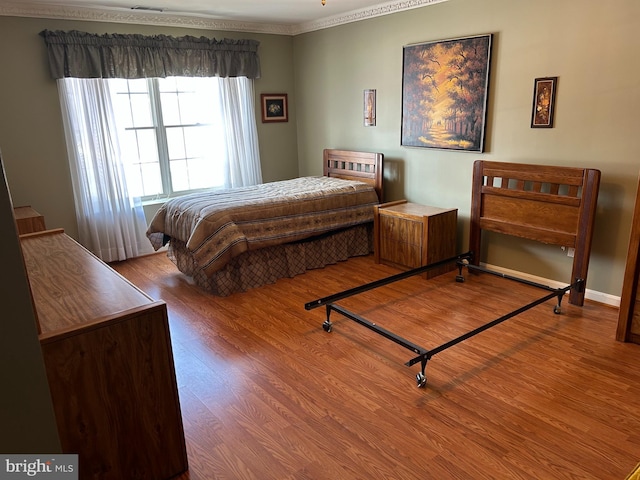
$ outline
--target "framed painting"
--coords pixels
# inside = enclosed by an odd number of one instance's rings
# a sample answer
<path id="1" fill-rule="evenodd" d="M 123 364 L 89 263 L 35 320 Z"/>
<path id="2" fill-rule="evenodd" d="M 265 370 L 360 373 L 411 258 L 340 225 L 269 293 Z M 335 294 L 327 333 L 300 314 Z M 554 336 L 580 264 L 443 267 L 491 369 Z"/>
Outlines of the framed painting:
<path id="1" fill-rule="evenodd" d="M 272 122 L 288 122 L 288 115 L 287 94 L 261 94 L 261 103 L 262 121 L 263 123 Z"/>
<path id="2" fill-rule="evenodd" d="M 535 78 L 534 85 L 533 102 L 531 124 L 532 128 L 553 128 L 554 111 L 557 81 L 558 77 Z"/>
<path id="3" fill-rule="evenodd" d="M 403 48 L 402 105 L 401 146 L 476 152 L 483 152 L 484 146 L 492 34 L 409 45 Z"/>

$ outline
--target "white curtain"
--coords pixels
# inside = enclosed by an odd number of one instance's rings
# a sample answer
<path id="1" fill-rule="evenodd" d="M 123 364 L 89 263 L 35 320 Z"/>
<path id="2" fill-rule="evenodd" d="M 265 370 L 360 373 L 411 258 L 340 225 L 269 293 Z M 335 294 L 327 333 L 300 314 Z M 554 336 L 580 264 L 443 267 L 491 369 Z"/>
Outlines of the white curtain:
<path id="1" fill-rule="evenodd" d="M 226 155 L 227 163 L 225 183 L 226 188 L 232 187 L 247 186 L 262 183 L 258 138 L 256 123 L 253 80 L 243 77 L 236 77 L 232 78 L 219 78 L 220 94 L 221 116 L 226 139 Z"/>
<path id="2" fill-rule="evenodd" d="M 79 242 L 100 258 L 107 262 L 124 259 L 154 252 L 145 234 L 147 225 L 140 200 L 129 197 L 117 133 L 115 118 L 112 108 L 108 82 L 101 79 L 62 78 L 57 80 L 72 179 L 79 233 Z"/>

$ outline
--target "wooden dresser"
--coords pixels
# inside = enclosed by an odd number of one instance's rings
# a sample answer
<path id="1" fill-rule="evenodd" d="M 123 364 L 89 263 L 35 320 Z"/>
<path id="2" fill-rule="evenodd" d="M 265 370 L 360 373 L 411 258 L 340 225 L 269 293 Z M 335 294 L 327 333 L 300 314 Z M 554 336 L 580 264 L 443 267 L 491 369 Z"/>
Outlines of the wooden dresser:
<path id="1" fill-rule="evenodd" d="M 640 284 L 639 280 L 640 274 L 640 180 L 639 180 L 635 207 L 632 224 L 624 279 L 623 283 L 616 336 L 616 340 L 627 342 L 640 343 Z"/>
<path id="2" fill-rule="evenodd" d="M 22 235 L 46 230 L 44 217 L 30 206 L 21 206 L 17 207 L 14 207 L 14 215 L 19 235 Z"/>
<path id="3" fill-rule="evenodd" d="M 152 299 L 60 230 L 21 236 L 21 243 L 38 322 L 38 330 L 63 452 L 79 454 L 80 479 L 167 479 L 187 470 L 187 459 L 169 331 L 166 303 Z"/>
<path id="4" fill-rule="evenodd" d="M 406 269 L 420 267 L 456 256 L 457 218 L 457 209 L 446 209 L 412 203 L 402 200 L 379 205 L 374 208 L 374 257 L 376 263 L 382 263 Z M 430 278 L 455 269 L 455 263 L 427 271 L 425 277 Z"/>

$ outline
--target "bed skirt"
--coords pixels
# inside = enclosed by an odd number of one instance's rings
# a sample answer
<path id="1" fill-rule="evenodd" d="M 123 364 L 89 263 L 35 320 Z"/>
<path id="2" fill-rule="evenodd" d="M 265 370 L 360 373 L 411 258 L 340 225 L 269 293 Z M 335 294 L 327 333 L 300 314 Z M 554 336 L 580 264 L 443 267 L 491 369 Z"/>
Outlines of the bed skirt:
<path id="1" fill-rule="evenodd" d="M 172 239 L 169 244 L 168 256 L 182 273 L 193 278 L 198 286 L 218 296 L 226 296 L 263 285 L 274 283 L 280 278 L 293 277 L 303 273 L 307 270 L 320 268 L 346 260 L 350 257 L 367 255 L 373 252 L 373 223 L 368 223 L 301 241 L 246 252 L 232 259 L 226 266 L 207 277 L 202 270 L 198 268 L 191 254 L 186 248 L 183 242 Z"/>

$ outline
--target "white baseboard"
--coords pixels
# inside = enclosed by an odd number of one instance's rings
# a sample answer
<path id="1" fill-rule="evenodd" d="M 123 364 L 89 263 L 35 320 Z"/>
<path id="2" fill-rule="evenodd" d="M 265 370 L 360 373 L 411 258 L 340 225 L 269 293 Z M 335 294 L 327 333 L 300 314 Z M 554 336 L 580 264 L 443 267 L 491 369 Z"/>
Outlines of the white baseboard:
<path id="1" fill-rule="evenodd" d="M 568 285 L 565 283 L 536 276 L 520 272 L 489 264 L 481 263 L 483 267 L 493 271 L 520 278 L 530 281 L 549 286 L 553 288 L 562 288 Z M 591 300 L 596 302 L 615 307 L 620 307 L 620 297 L 592 290 L 586 288 L 585 295 L 585 299 Z"/>

